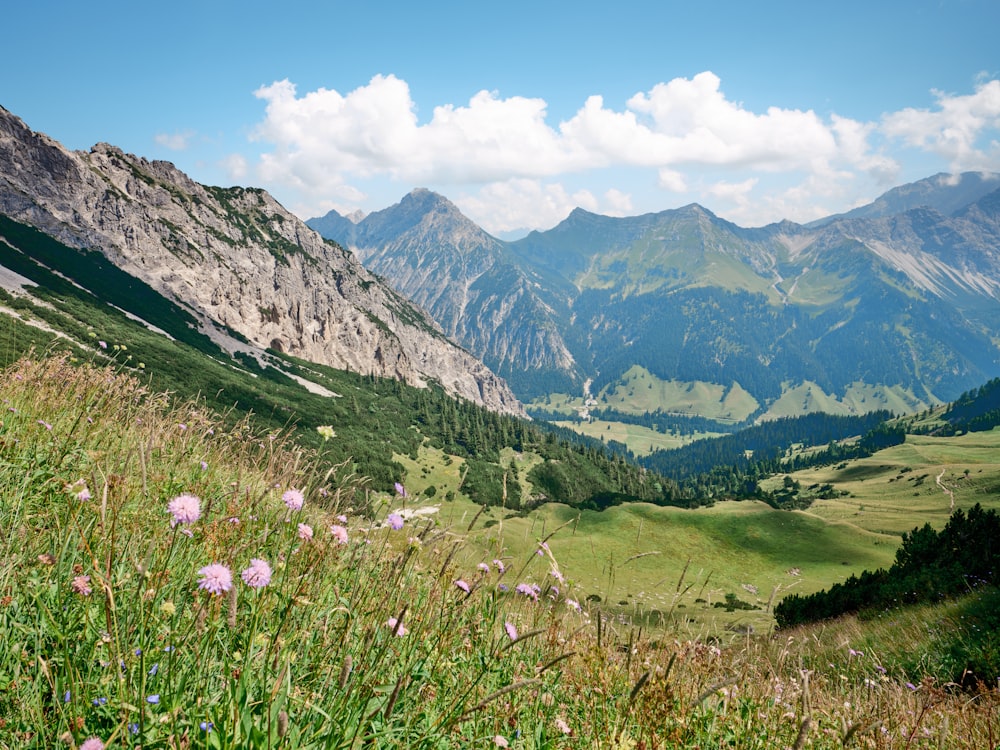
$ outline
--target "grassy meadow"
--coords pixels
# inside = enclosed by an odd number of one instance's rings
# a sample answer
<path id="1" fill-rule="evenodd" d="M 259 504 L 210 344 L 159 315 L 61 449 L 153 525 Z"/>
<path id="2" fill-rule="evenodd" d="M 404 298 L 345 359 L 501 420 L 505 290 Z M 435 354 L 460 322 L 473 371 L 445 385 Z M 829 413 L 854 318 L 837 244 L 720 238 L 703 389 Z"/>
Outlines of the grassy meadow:
<path id="1" fill-rule="evenodd" d="M 810 514 L 767 512 L 753 503 L 685 513 L 641 505 L 576 516 L 561 506 L 546 506 L 522 517 L 505 517 L 501 509 L 480 512 L 461 498 L 462 463 L 421 452 L 411 467 L 412 481 L 392 494 L 371 491 L 364 478 L 321 467 L 320 456 L 292 441 L 289 433 L 214 414 L 204 404 L 152 392 L 133 374 L 52 358 L 19 360 L 0 374 L 0 544 L 0 747 L 5 748 L 577 748 L 979 748 L 995 746 L 1000 735 L 1000 702 L 995 692 L 966 693 L 947 687 L 936 658 L 977 603 L 896 615 L 891 623 L 844 621 L 762 637 L 745 628 L 716 631 L 676 615 L 694 610 L 683 597 L 767 600 L 789 560 L 798 560 L 803 587 L 830 578 L 843 557 L 854 566 L 883 554 L 878 534 L 851 525 L 850 535 Z M 643 601 L 606 610 L 606 601 Z"/>

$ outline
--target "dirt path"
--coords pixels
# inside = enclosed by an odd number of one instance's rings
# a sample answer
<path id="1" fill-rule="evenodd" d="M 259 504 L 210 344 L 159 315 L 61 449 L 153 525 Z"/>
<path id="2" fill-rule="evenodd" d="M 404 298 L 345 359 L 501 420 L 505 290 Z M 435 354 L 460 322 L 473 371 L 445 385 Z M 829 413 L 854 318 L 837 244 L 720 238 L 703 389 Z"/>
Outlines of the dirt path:
<path id="1" fill-rule="evenodd" d="M 947 470 L 943 469 L 936 478 L 936 482 L 943 492 L 949 496 L 950 500 L 950 510 L 953 511 L 955 505 L 954 492 L 946 486 L 944 484 L 941 480 Z"/>

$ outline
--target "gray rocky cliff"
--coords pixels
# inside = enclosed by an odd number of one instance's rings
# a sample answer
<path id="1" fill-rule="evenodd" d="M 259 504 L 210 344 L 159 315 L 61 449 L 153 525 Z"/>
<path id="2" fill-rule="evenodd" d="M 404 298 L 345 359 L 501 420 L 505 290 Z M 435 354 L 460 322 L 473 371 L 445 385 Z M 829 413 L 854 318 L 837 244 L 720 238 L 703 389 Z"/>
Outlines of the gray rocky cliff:
<path id="1" fill-rule="evenodd" d="M 196 183 L 168 162 L 146 160 L 101 143 L 87 153 L 70 151 L 43 134 L 34 133 L 17 118 L 0 107 L 0 212 L 48 233 L 69 246 L 99 250 L 115 264 L 202 317 L 240 333 L 259 347 L 270 347 L 304 359 L 365 374 L 396 378 L 420 387 L 436 381 L 451 394 L 500 412 L 522 414 L 522 407 L 504 381 L 466 351 L 449 341 L 429 317 L 366 270 L 347 250 L 322 238 L 260 188 L 209 188 Z"/>

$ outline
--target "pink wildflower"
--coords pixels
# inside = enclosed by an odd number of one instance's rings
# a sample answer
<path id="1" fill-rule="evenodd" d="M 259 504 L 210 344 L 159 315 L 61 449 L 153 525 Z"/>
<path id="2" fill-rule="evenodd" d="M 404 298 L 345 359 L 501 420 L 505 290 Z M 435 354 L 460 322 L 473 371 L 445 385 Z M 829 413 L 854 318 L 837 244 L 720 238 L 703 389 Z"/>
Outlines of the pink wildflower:
<path id="1" fill-rule="evenodd" d="M 91 494 L 88 488 L 84 487 L 76 495 L 77 500 L 83 502 L 89 501 L 91 498 Z"/>
<path id="2" fill-rule="evenodd" d="M 185 493 L 178 496 L 169 502 L 167 508 L 172 516 L 171 526 L 173 527 L 179 524 L 193 524 L 201 518 L 200 499 L 193 495 Z"/>
<path id="3" fill-rule="evenodd" d="M 407 635 L 409 631 L 405 627 L 402 622 L 395 617 L 390 617 L 385 623 L 397 637 L 401 637 Z"/>
<path id="4" fill-rule="evenodd" d="M 390 513 L 387 517 L 387 522 L 391 529 L 396 530 L 401 530 L 404 524 L 404 519 L 400 514 L 396 513 Z"/>
<path id="5" fill-rule="evenodd" d="M 292 511 L 299 511 L 303 507 L 304 501 L 303 493 L 299 489 L 292 488 L 283 493 L 282 498 L 285 505 Z"/>
<path id="6" fill-rule="evenodd" d="M 493 559 L 493 563 L 497 568 L 500 573 L 505 573 L 505 564 L 499 559 Z"/>
<path id="7" fill-rule="evenodd" d="M 102 340 L 101 340 L 97 342 L 101 349 L 107 349 L 108 346 L 106 342 Z"/>
<path id="8" fill-rule="evenodd" d="M 250 560 L 250 565 L 241 572 L 241 577 L 245 584 L 253 588 L 259 589 L 269 585 L 272 575 L 272 570 L 269 564 L 263 559 L 254 558 Z"/>
<path id="9" fill-rule="evenodd" d="M 572 730 L 566 722 L 561 717 L 557 717 L 554 722 L 557 729 L 561 732 L 566 735 L 572 734 Z"/>
<path id="10" fill-rule="evenodd" d="M 503 748 L 508 748 L 509 744 L 508 740 L 502 735 L 497 735 L 493 738 L 493 742 L 496 747 Z"/>
<path id="11" fill-rule="evenodd" d="M 80 575 L 73 578 L 71 585 L 71 587 L 74 592 L 82 596 L 89 596 L 92 592 L 90 585 L 90 575 Z"/>
<path id="12" fill-rule="evenodd" d="M 79 746 L 79 750 L 104 750 L 105 746 L 102 740 L 96 737 L 90 737 Z"/>
<path id="13" fill-rule="evenodd" d="M 202 568 L 197 572 L 203 577 L 199 580 L 198 587 L 207 591 L 213 595 L 218 595 L 228 591 L 232 588 L 232 575 L 230 570 L 224 565 L 217 563 L 213 563 Z"/>
<path id="14" fill-rule="evenodd" d="M 312 540 L 313 536 L 313 531 L 312 527 L 304 523 L 299 523 L 297 529 L 298 527 L 298 537 L 304 541 L 308 541 Z"/>
<path id="15" fill-rule="evenodd" d="M 347 544 L 349 540 L 347 528 L 336 524 L 330 526 L 330 532 L 337 541 L 339 545 Z"/>
<path id="16" fill-rule="evenodd" d="M 466 593 L 470 593 L 470 587 L 468 583 L 461 579 L 457 579 L 459 580 L 454 581 L 454 585 L 461 590 Z"/>
<path id="17" fill-rule="evenodd" d="M 516 641 L 518 638 L 518 632 L 516 627 L 513 623 L 509 622 L 505 622 L 504 626 L 506 633 L 511 640 L 512 641 Z"/>
<path id="18" fill-rule="evenodd" d="M 404 486 L 400 482 L 396 482 L 394 486 L 396 493 L 405 499 L 408 496 Z"/>
<path id="19" fill-rule="evenodd" d="M 515 591 L 519 593 L 531 598 L 536 601 L 538 600 L 538 592 L 535 591 L 533 586 L 525 583 L 517 584 Z"/>

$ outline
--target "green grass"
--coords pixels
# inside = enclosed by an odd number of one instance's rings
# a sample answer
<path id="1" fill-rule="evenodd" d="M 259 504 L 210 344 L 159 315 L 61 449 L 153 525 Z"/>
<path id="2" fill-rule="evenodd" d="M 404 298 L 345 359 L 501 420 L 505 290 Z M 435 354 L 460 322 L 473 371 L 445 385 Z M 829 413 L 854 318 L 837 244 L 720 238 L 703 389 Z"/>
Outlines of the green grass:
<path id="1" fill-rule="evenodd" d="M 864 623 L 807 629 L 761 638 L 747 632 L 757 612 L 693 609 L 687 597 L 754 599 L 743 584 L 770 585 L 780 566 L 799 560 L 803 587 L 831 576 L 835 557 L 880 554 L 873 535 L 829 525 L 804 514 L 776 512 L 750 503 L 689 512 L 638 505 L 583 515 L 553 504 L 521 517 L 498 508 L 479 512 L 460 493 L 461 462 L 448 464 L 429 446 L 406 458 L 414 478 L 405 497 L 372 491 L 365 478 L 321 471 L 323 457 L 290 441 L 290 433 L 258 428 L 252 419 L 227 422 L 198 401 L 176 400 L 149 390 L 130 374 L 53 359 L 20 362 L 0 374 L 0 398 L 5 408 L 0 437 L 0 747 L 242 748 L 515 747 L 519 748 L 786 747 L 842 748 L 851 737 L 872 747 L 928 746 L 979 749 L 1000 731 L 995 693 L 973 699 L 935 686 L 932 658 L 921 662 L 927 678 L 917 690 L 909 663 L 851 653 L 871 632 Z M 172 527 L 168 504 L 183 492 L 199 497 L 198 512 Z M 416 514 L 432 484 L 455 495 L 432 517 Z M 271 583 L 251 588 L 240 576 L 254 558 L 269 562 Z M 226 565 L 234 579 L 217 594 L 206 588 L 208 564 Z M 952 653 L 947 643 L 923 637 L 919 647 Z M 300 511 L 283 500 L 290 488 L 303 491 Z M 632 603 L 597 607 L 588 593 Z M 393 511 L 406 519 L 398 531 L 385 524 Z M 335 524 L 347 530 L 344 544 L 329 529 Z M 539 588 L 529 596 L 515 590 L 533 583 Z"/>

